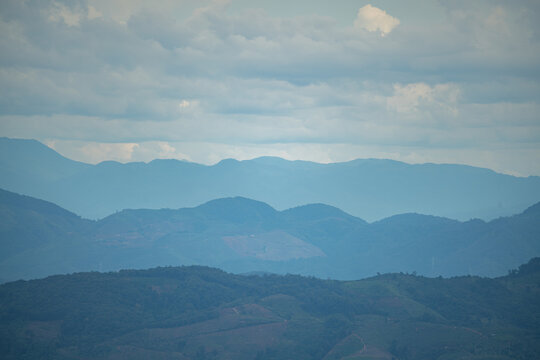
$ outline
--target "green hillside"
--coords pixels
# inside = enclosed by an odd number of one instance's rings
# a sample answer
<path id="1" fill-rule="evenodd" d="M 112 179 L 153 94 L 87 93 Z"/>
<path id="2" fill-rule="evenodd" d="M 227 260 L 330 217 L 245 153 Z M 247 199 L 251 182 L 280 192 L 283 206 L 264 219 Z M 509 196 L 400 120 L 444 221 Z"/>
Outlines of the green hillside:
<path id="1" fill-rule="evenodd" d="M 0 358 L 5 359 L 301 359 L 479 359 L 532 359 L 540 357 L 540 259 L 536 258 L 508 276 L 494 279 L 474 277 L 438 278 L 432 279 L 406 274 L 387 274 L 359 281 L 342 282 L 289 275 L 240 276 L 205 267 L 182 267 L 108 273 L 81 273 L 51 277 L 40 280 L 11 282 L 0 286 Z"/>

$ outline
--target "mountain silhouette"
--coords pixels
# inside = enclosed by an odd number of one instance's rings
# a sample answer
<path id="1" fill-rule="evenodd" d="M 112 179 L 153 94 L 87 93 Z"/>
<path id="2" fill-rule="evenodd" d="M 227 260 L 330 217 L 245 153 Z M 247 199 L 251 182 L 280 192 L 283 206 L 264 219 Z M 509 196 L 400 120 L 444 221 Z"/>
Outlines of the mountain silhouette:
<path id="1" fill-rule="evenodd" d="M 262 202 L 241 197 L 217 199 L 192 208 L 150 210 L 146 209 L 123 210 L 98 221 L 86 220 L 49 202 L 0 190 L 0 272 L 4 281 L 78 271 L 123 269 L 173 265 L 208 265 L 239 273 L 254 272 L 292 273 L 339 279 L 359 279 L 380 272 L 414 272 L 429 276 L 481 275 L 486 276 L 499 276 L 540 254 L 540 212 L 534 211 L 538 204 L 519 214 L 486 222 L 478 219 L 465 222 L 420 214 L 401 214 L 371 223 L 324 204 L 312 204 L 279 211 Z"/>
<path id="2" fill-rule="evenodd" d="M 211 166 L 176 160 L 155 160 L 148 163 L 136 162 L 124 164 L 110 161 L 92 165 L 69 160 L 37 141 L 0 138 L 0 188 L 51 201 L 86 218 L 99 219 L 126 208 L 146 208 L 151 209 L 193 207 L 213 199 L 239 196 L 265 202 L 279 211 L 307 204 L 321 203 L 333 206 L 368 221 L 376 221 L 399 213 L 422 213 L 464 221 L 474 218 L 489 220 L 514 214 L 540 201 L 540 177 L 518 177 L 496 173 L 491 170 L 461 165 L 437 164 L 421 164 L 413 165 L 391 160 L 363 159 L 340 163 L 322 164 L 304 161 L 290 161 L 278 158 L 266 157 L 242 161 L 228 159 Z"/>

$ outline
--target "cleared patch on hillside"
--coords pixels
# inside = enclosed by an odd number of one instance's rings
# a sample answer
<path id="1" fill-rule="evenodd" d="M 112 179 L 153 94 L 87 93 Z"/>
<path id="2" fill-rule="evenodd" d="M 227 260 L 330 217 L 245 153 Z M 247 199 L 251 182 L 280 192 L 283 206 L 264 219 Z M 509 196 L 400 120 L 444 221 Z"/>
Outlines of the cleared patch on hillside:
<path id="1" fill-rule="evenodd" d="M 284 231 L 278 230 L 275 231 L 257 234 L 246 235 L 228 236 L 223 237 L 223 241 L 232 249 L 241 256 L 252 257 L 263 260 L 280 261 L 295 259 L 308 258 L 321 256 L 325 256 L 325 253 L 317 247 L 289 234 Z"/>

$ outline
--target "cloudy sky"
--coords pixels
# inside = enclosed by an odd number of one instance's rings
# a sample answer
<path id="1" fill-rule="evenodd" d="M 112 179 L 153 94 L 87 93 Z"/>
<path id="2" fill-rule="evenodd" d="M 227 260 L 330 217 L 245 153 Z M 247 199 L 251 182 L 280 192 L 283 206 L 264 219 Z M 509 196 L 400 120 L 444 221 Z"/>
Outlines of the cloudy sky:
<path id="1" fill-rule="evenodd" d="M 148 161 L 155 158 L 175 158 L 210 164 L 225 158 L 246 159 L 266 155 L 323 162 L 345 161 L 357 158 L 389 158 L 409 162 L 464 163 L 516 175 L 540 175 L 540 1 L 338 0 L 303 0 L 291 1 L 261 0 L 174 1 L 110 0 L 46 1 L 1 0 L 0 5 L 0 136 L 38 139 L 68 157 L 92 163 L 110 159 L 120 161 Z"/>

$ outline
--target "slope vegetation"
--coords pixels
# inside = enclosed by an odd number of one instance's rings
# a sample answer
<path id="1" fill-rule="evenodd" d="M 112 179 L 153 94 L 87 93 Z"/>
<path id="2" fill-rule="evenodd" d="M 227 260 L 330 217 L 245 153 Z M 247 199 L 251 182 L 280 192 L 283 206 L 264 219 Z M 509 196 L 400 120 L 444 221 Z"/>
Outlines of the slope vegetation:
<path id="1" fill-rule="evenodd" d="M 473 359 L 534 359 L 540 357 L 540 259 L 535 259 L 505 277 L 490 279 L 474 277 L 438 278 L 431 279 L 405 274 L 387 274 L 359 281 L 341 282 L 289 275 L 243 276 L 227 274 L 219 270 L 203 267 L 159 268 L 141 271 L 123 271 L 116 273 L 81 273 L 30 281 L 18 281 L 0 286 L 0 358 L 5 359 L 220 359 L 421 359 L 432 360 Z"/>

